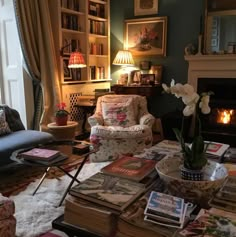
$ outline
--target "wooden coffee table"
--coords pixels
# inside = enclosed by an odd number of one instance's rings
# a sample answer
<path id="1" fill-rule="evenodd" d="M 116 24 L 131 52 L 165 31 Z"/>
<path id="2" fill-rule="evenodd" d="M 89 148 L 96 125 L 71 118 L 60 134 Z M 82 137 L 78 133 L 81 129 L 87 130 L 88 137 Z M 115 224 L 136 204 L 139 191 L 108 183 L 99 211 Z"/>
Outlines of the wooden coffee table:
<path id="1" fill-rule="evenodd" d="M 33 148 L 34 147 L 30 147 L 25 149 L 20 149 L 13 152 L 10 158 L 12 160 L 18 163 L 19 164 L 21 164 L 33 167 L 41 167 L 45 168 L 45 171 L 32 195 L 35 195 L 37 191 L 40 187 L 49 171 L 51 167 L 56 167 L 71 178 L 71 182 L 68 184 L 67 188 L 62 197 L 60 201 L 59 206 L 62 204 L 67 194 L 75 181 L 80 184 L 80 182 L 77 178 L 79 174 L 87 160 L 90 154 L 91 154 L 98 151 L 95 149 L 91 148 L 90 151 L 84 154 L 79 155 L 73 154 L 73 146 L 82 141 L 57 141 L 55 142 L 41 146 L 39 147 L 42 148 L 50 149 L 61 150 L 59 149 L 60 145 L 65 147 L 67 152 L 65 154 L 69 156 L 73 155 L 77 156 L 80 160 L 79 166 L 75 174 L 71 175 L 64 167 L 64 165 L 68 163 L 67 159 L 51 164 L 43 164 L 39 163 L 36 161 L 32 161 L 26 160 L 19 155 L 21 152 L 29 150 Z"/>

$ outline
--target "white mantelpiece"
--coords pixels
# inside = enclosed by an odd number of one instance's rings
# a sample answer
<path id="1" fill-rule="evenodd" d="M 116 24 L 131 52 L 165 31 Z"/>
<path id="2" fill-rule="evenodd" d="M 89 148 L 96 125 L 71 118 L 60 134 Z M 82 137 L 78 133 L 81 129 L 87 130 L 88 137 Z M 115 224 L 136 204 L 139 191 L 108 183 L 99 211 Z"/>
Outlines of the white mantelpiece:
<path id="1" fill-rule="evenodd" d="M 185 60 L 188 61 L 189 65 L 188 70 L 188 83 L 192 85 L 193 85 L 196 91 L 197 89 L 198 78 L 210 78 L 214 79 L 221 78 L 229 78 L 236 79 L 236 55 L 234 54 L 230 55 L 229 54 L 225 55 L 197 55 L 185 56 Z"/>

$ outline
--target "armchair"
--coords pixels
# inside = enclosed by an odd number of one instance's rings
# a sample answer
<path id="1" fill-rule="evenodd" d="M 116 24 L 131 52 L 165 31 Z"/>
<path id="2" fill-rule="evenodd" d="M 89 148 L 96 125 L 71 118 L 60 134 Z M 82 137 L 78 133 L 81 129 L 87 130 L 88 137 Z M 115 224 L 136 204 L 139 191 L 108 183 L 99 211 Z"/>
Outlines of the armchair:
<path id="1" fill-rule="evenodd" d="M 98 152 L 90 155 L 90 161 L 97 162 L 110 160 L 114 160 L 125 154 L 129 154 L 129 155 L 140 152 L 145 148 L 152 146 L 152 128 L 155 118 L 147 111 L 147 102 L 145 97 L 137 95 L 106 95 L 98 98 L 95 113 L 87 119 L 91 127 L 90 141 L 94 147 L 99 148 Z"/>

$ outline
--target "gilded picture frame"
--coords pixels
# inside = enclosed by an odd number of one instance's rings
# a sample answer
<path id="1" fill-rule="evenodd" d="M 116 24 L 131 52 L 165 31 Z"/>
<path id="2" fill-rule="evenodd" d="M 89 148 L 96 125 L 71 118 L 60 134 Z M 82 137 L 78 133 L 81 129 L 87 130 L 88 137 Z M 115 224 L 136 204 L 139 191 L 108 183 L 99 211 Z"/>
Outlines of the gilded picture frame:
<path id="1" fill-rule="evenodd" d="M 158 0 L 134 0 L 134 14 L 135 16 L 144 15 L 148 15 L 157 14 L 158 12 Z"/>
<path id="2" fill-rule="evenodd" d="M 165 16 L 163 17 L 143 18 L 137 19 L 133 19 L 125 20 L 124 45 L 126 49 L 130 50 L 133 56 L 145 56 L 149 55 L 162 56 L 166 56 L 167 32 L 167 17 Z"/>

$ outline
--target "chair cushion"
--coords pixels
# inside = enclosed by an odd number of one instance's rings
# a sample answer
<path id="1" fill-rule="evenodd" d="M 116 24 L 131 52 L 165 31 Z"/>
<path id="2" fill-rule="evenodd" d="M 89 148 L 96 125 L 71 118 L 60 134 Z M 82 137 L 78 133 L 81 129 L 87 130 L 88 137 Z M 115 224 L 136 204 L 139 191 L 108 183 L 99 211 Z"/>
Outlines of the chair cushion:
<path id="1" fill-rule="evenodd" d="M 6 120 L 6 118 L 4 110 L 0 110 L 0 136 L 10 133 L 11 133 L 11 131 Z"/>
<path id="2" fill-rule="evenodd" d="M 106 103 L 102 102 L 102 113 L 104 120 L 104 125 L 107 126 L 117 126 L 128 127 L 137 124 L 137 122 L 135 119 L 133 103 L 130 101 L 125 102 L 127 103 Z"/>

